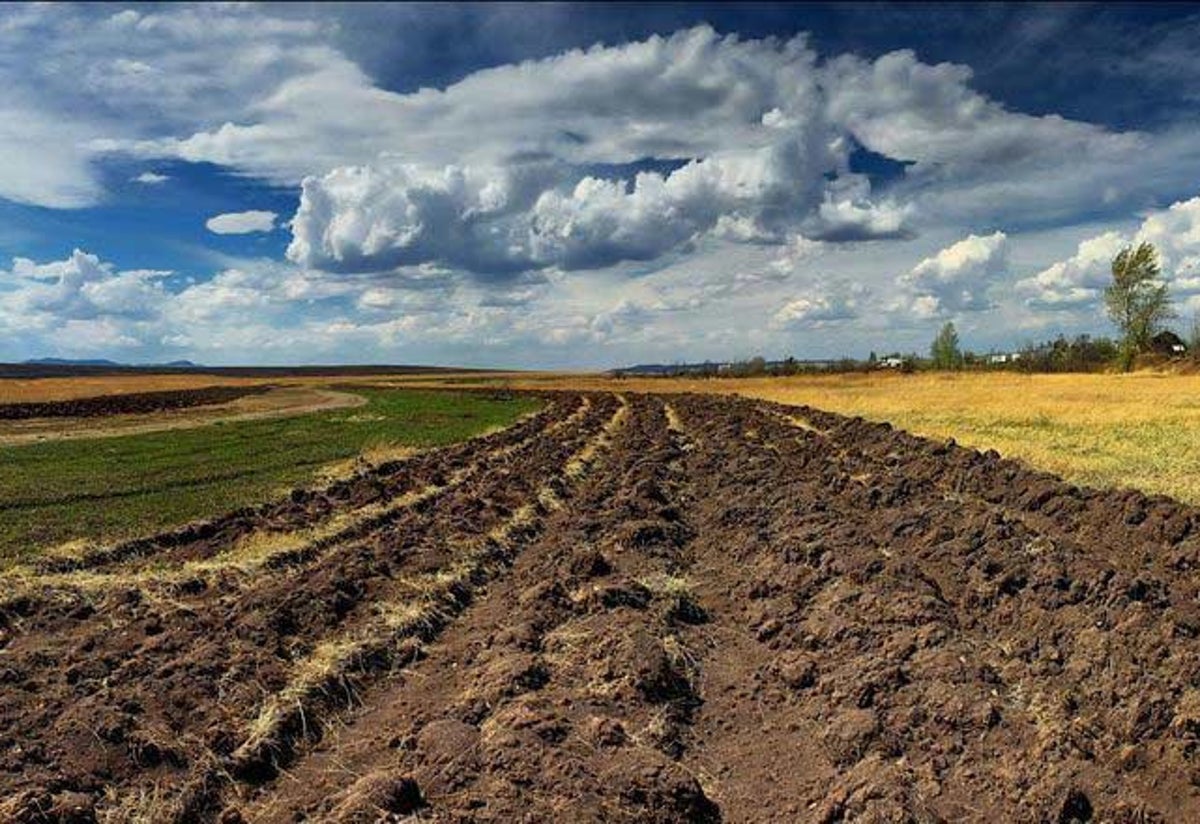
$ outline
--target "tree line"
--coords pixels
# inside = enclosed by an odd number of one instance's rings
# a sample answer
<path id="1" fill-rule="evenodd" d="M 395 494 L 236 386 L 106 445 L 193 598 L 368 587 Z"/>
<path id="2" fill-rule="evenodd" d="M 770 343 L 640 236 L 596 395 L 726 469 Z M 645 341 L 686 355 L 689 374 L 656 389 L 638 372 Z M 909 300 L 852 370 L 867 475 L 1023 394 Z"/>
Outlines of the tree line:
<path id="1" fill-rule="evenodd" d="M 1013 353 L 979 353 L 964 349 L 955 325 L 949 321 L 940 328 L 929 349 L 928 357 L 895 351 L 882 356 L 873 351 L 865 361 L 851 358 L 821 361 L 801 361 L 791 357 L 780 361 L 768 361 L 760 356 L 726 363 L 681 364 L 656 369 L 652 374 L 664 376 L 725 377 L 780 376 L 815 373 L 869 371 L 885 367 L 907 372 L 920 370 L 1001 369 L 1031 372 L 1077 372 L 1100 371 L 1116 366 L 1125 372 L 1133 368 L 1139 357 L 1154 352 L 1171 356 L 1185 354 L 1200 364 L 1200 315 L 1192 321 L 1187 342 L 1166 327 L 1169 321 L 1176 317 L 1167 285 L 1162 280 L 1158 252 L 1151 243 L 1145 242 L 1121 249 L 1111 262 L 1111 281 L 1103 291 L 1107 314 L 1120 333 L 1116 338 L 1080 334 L 1071 339 L 1063 335 L 1040 343 L 1028 343 Z M 617 374 L 633 373 L 637 370 L 617 370 Z"/>
<path id="2" fill-rule="evenodd" d="M 1158 253 L 1150 242 L 1122 248 L 1111 262 L 1111 282 L 1105 287 L 1104 300 L 1107 314 L 1121 335 L 1114 339 L 1083 334 L 1069 340 L 1064 336 L 1039 344 L 1029 344 L 1017 353 L 1015 358 L 1005 358 L 1004 365 L 1024 371 L 1050 372 L 1095 371 L 1115 364 L 1123 371 L 1131 370 L 1139 357 L 1154 352 L 1172 356 L 1187 353 L 1193 360 L 1200 360 L 1200 319 L 1193 319 L 1188 343 L 1167 328 L 1167 322 L 1176 317 L 1167 285 L 1162 280 Z M 936 369 L 959 369 L 973 365 L 978 357 L 961 350 L 957 330 L 952 322 L 946 322 L 930 345 L 929 364 Z"/>

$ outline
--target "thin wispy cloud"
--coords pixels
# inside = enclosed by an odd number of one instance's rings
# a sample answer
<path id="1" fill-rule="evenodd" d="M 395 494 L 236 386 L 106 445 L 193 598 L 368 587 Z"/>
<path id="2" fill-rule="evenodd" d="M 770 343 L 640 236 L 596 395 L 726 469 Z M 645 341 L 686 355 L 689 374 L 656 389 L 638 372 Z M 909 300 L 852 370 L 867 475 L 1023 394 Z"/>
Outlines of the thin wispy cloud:
<path id="1" fill-rule="evenodd" d="M 169 175 L 161 174 L 150 171 L 146 171 L 131 179 L 135 182 L 148 185 L 156 185 L 164 183 L 171 179 Z"/>

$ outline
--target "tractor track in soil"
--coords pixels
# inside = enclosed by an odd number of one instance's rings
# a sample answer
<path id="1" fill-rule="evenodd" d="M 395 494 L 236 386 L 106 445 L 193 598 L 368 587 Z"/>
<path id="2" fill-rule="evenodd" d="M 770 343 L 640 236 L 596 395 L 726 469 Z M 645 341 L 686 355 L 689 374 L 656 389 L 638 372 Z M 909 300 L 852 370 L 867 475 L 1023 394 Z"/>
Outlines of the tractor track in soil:
<path id="1" fill-rule="evenodd" d="M 561 394 L 508 430 L 362 471 L 328 487 L 143 540 L 42 561 L 6 576 L 0 619 L 0 822 L 182 821 L 638 821 L 1185 821 L 1200 815 L 1200 511 L 1161 497 L 1077 488 L 1014 461 L 812 409 L 725 397 Z"/>

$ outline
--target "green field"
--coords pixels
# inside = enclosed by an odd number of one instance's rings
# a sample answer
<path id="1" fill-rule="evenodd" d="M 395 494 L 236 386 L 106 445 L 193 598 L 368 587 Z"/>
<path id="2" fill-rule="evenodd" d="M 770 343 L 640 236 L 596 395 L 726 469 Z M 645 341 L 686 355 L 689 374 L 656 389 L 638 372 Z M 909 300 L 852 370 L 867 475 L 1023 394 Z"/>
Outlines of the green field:
<path id="1" fill-rule="evenodd" d="M 138 435 L 40 443 L 35 445 L 0 448 L 0 566 L 49 546 L 80 538 L 110 540 L 146 533 L 269 499 L 289 488 L 313 483 L 322 469 L 368 450 L 393 446 L 428 447 L 448 444 L 509 423 L 539 407 L 538 400 L 522 397 L 507 399 L 479 394 L 426 391 L 364 389 L 355 391 L 369 400 L 364 406 L 296 417 L 223 424 Z"/>

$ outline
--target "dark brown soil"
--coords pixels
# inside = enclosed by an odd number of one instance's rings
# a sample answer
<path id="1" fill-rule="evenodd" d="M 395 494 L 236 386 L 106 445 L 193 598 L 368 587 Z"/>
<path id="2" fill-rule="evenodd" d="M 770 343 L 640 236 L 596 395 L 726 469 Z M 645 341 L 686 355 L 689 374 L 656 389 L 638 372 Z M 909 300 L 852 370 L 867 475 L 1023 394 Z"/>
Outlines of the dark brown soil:
<path id="1" fill-rule="evenodd" d="M 273 388 L 269 385 L 249 386 L 219 386 L 191 389 L 118 394 L 58 401 L 0 404 L 0 420 L 23 420 L 39 418 L 60 418 L 64 417 L 83 418 L 103 417 L 120 414 L 144 414 L 228 403 L 249 396 L 262 394 Z"/>
<path id="2" fill-rule="evenodd" d="M 1080 489 L 1006 459 L 818 411 L 729 398 L 562 395 L 542 413 L 502 433 L 381 467 L 329 488 L 69 562 L 45 562 L 41 583 L 11 582 L 0 624 L 0 821 L 590 821 L 641 822 L 1200 821 L 1200 512 L 1164 498 Z M 283 535 L 314 523 L 339 527 L 249 573 L 219 563 L 249 537 Z"/>

